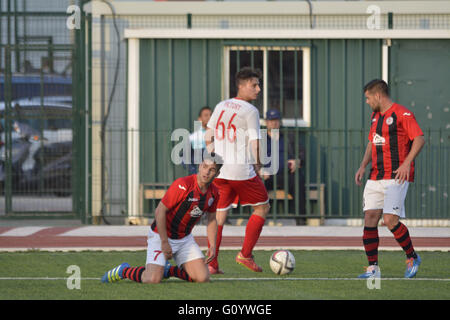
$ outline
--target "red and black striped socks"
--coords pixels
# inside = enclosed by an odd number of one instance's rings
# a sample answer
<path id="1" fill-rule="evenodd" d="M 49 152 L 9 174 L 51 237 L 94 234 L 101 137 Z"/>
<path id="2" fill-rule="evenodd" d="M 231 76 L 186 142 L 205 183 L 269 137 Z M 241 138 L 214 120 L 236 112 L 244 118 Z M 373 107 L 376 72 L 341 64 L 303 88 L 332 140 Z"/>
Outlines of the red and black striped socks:
<path id="1" fill-rule="evenodd" d="M 363 236 L 363 242 L 365 251 L 368 259 L 369 265 L 377 265 L 378 263 L 378 249 L 379 243 L 378 228 L 376 227 L 364 227 Z"/>
<path id="2" fill-rule="evenodd" d="M 405 225 L 400 222 L 391 230 L 390 230 L 399 244 L 403 249 L 406 254 L 407 258 L 412 258 L 416 259 L 417 258 L 417 254 L 415 252 L 409 233 L 408 229 Z"/>
<path id="3" fill-rule="evenodd" d="M 132 267 L 124 268 L 122 276 L 123 278 L 127 278 L 133 281 L 138 282 L 142 282 L 142 275 L 145 270 L 145 267 L 143 266 L 139 266 L 141 267 Z"/>
<path id="4" fill-rule="evenodd" d="M 378 227 L 364 227 L 363 236 L 363 242 L 366 254 L 368 259 L 369 265 L 378 265 L 378 248 L 379 244 Z M 406 254 L 407 258 L 417 258 L 407 227 L 403 224 L 400 221 L 391 231 L 399 244 L 403 249 Z"/>
<path id="5" fill-rule="evenodd" d="M 142 266 L 138 267 L 132 267 L 124 268 L 122 276 L 124 278 L 126 278 L 136 282 L 141 283 L 142 281 L 142 275 L 145 270 L 145 266 Z M 171 266 L 168 272 L 168 275 L 173 277 L 177 277 L 181 279 L 190 282 L 194 282 L 191 278 L 187 273 L 187 272 L 177 266 Z"/>
<path id="6" fill-rule="evenodd" d="M 181 268 L 180 268 L 177 266 L 172 266 L 169 268 L 168 275 L 171 277 L 176 277 L 183 280 L 190 282 L 194 282 L 193 281 L 186 271 Z"/>

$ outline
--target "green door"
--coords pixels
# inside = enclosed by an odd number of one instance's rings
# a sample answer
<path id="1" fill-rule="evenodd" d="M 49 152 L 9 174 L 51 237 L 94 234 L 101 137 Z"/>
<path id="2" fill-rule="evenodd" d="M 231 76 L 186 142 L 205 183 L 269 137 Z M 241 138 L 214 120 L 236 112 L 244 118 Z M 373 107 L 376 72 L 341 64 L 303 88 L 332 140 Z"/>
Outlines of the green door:
<path id="1" fill-rule="evenodd" d="M 416 161 L 416 180 L 410 187 L 407 199 L 407 218 L 449 218 L 449 190 L 450 174 L 449 170 L 450 132 L 450 92 L 449 88 L 450 78 L 450 40 L 394 40 L 391 47 L 390 60 L 390 83 L 393 100 L 405 106 L 414 113 L 419 124 L 424 132 L 427 143 Z"/>

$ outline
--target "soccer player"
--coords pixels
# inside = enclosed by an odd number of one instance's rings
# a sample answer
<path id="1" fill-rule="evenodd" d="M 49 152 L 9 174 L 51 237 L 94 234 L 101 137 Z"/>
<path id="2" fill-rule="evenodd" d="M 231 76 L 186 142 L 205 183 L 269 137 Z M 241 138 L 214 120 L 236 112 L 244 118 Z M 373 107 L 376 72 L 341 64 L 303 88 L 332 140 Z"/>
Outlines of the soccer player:
<path id="1" fill-rule="evenodd" d="M 383 221 L 406 254 L 406 270 L 404 276 L 409 279 L 415 276 L 421 262 L 420 256 L 415 252 L 407 227 L 398 220 L 405 217 L 405 207 L 404 203 L 408 189 L 409 183 L 414 181 L 414 160 L 421 150 L 425 142 L 422 131 L 417 122 L 413 113 L 401 105 L 391 102 L 388 85 L 384 81 L 376 79 L 369 82 L 364 88 L 366 102 L 373 111 L 371 118 L 371 125 L 368 144 L 360 166 L 355 175 L 355 183 L 360 186 L 367 165 L 372 161 L 370 176 L 365 186 L 363 197 L 364 224 L 363 237 L 363 242 L 369 265 L 365 273 L 361 274 L 358 278 L 380 277 L 381 273 L 378 264 L 378 249 L 379 241 L 377 225 L 382 216 Z"/>
<path id="2" fill-rule="evenodd" d="M 130 267 L 128 263 L 124 263 L 106 272 L 102 278 L 102 282 L 115 282 L 125 278 L 138 282 L 147 283 L 159 283 L 162 279 L 172 276 L 191 282 L 209 282 L 209 274 L 207 265 L 214 257 L 217 228 L 216 215 L 216 209 L 219 197 L 218 189 L 211 183 L 219 173 L 221 165 L 214 154 L 205 156 L 203 161 L 199 166 L 199 173 L 175 180 L 171 185 L 157 207 L 155 213 L 155 218 L 149 231 L 146 266 Z M 195 241 L 191 232 L 194 226 L 205 212 L 208 213 L 207 235 L 210 246 L 208 250 L 206 259 Z M 172 266 L 167 261 L 173 257 L 177 266 Z"/>
<path id="3" fill-rule="evenodd" d="M 218 230 L 216 245 L 216 257 L 209 265 L 210 274 L 223 273 L 219 268 L 217 258 L 222 237 L 223 228 L 229 209 L 235 205 L 238 198 L 242 206 L 253 206 L 253 211 L 247 223 L 242 249 L 235 258 L 236 262 L 255 272 L 261 272 L 262 268 L 253 260 L 252 251 L 258 240 L 270 208 L 268 194 L 259 174 L 261 167 L 259 156 L 259 139 L 261 139 L 258 109 L 249 102 L 256 99 L 261 89 L 259 83 L 260 73 L 247 67 L 240 70 L 236 75 L 237 96 L 219 103 L 215 108 L 208 124 L 208 129 L 205 137 L 208 150 L 213 148 L 215 152 L 223 158 L 224 164 L 218 177 L 213 183 L 219 188 L 220 196 L 217 211 Z"/>

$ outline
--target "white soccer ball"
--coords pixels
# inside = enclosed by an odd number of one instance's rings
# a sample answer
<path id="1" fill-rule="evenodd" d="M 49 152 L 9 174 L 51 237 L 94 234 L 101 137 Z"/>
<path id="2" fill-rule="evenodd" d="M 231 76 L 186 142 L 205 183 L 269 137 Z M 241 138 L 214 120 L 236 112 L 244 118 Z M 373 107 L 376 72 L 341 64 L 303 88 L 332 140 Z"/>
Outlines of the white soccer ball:
<path id="1" fill-rule="evenodd" d="M 286 250 L 278 250 L 273 253 L 270 259 L 270 265 L 271 269 L 275 274 L 279 275 L 283 275 L 291 273 L 294 269 L 295 265 L 295 259 L 293 255 L 290 251 Z"/>

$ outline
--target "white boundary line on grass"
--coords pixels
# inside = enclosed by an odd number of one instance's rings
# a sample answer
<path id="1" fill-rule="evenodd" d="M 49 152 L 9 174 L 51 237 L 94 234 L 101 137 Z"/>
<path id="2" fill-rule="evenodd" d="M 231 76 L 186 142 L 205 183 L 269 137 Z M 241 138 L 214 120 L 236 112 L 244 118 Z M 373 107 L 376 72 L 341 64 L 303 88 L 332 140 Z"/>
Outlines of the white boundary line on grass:
<path id="1" fill-rule="evenodd" d="M 275 280 L 280 280 L 303 281 L 359 281 L 363 280 L 367 282 L 367 279 L 350 278 L 310 278 L 288 277 L 273 277 L 269 278 L 215 278 L 211 281 L 234 281 L 232 280 L 241 281 L 245 281 L 266 280 L 270 281 Z M 417 281 L 450 281 L 450 279 L 426 278 L 417 278 L 413 279 L 399 278 L 380 278 L 381 280 L 398 281 L 416 280 Z"/>
<path id="2" fill-rule="evenodd" d="M 266 281 L 276 281 L 280 280 L 287 281 L 367 281 L 367 279 L 349 278 L 312 278 L 290 277 L 283 277 L 271 277 L 265 278 L 261 277 L 245 278 L 212 278 L 211 281 L 259 281 L 257 280 Z M 51 281 L 60 280 L 67 280 L 70 278 L 64 277 L 0 277 L 0 281 L 7 280 L 47 280 Z M 446 282 L 450 281 L 450 278 L 415 278 L 411 279 L 403 278 L 381 278 L 381 280 L 394 281 L 442 281 Z M 81 280 L 91 280 L 100 281 L 102 278 L 87 277 L 81 278 Z M 172 278 L 167 281 L 183 281 L 176 278 Z"/>
<path id="3" fill-rule="evenodd" d="M 60 247 L 38 248 L 32 248 L 23 247 L 19 248 L 0 248 L 0 252 L 25 252 L 29 251 L 52 252 L 67 252 L 74 251 L 72 252 L 89 251 L 103 251 L 107 252 L 112 251 L 146 251 L 147 247 Z M 282 249 L 293 250 L 321 250 L 319 251 L 328 250 L 364 250 L 362 244 L 360 247 L 354 246 L 280 246 L 260 247 L 256 246 L 253 250 L 270 251 Z M 450 247 L 425 247 L 415 246 L 416 251 L 435 251 L 448 252 L 450 251 Z M 400 251 L 403 249 L 399 246 L 393 247 L 380 246 L 378 250 L 381 251 Z M 239 250 L 243 247 L 233 246 L 225 246 L 220 248 L 223 250 Z M 207 247 L 200 247 L 201 250 L 207 250 Z"/>

